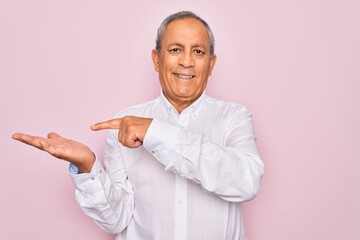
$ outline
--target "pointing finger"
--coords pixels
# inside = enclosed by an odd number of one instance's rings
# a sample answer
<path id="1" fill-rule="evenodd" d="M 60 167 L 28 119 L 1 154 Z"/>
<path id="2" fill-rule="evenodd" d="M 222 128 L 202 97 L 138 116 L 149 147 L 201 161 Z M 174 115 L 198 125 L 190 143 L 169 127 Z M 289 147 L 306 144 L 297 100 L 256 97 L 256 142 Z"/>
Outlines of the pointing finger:
<path id="1" fill-rule="evenodd" d="M 16 140 L 20 140 L 20 139 L 22 135 L 21 133 L 14 133 L 12 136 L 12 138 Z"/>
<path id="2" fill-rule="evenodd" d="M 109 129 L 119 129 L 119 128 L 121 124 L 122 119 L 120 118 L 116 118 L 118 119 L 114 119 L 102 122 L 97 123 L 91 126 L 91 130 L 95 131 Z"/>

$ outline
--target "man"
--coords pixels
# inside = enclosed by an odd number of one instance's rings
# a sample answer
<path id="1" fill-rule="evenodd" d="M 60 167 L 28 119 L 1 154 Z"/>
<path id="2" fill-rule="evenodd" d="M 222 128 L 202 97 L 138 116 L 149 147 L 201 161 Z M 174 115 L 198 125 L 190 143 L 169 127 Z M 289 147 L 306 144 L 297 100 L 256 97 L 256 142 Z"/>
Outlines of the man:
<path id="1" fill-rule="evenodd" d="M 70 162 L 71 177 L 76 187 L 76 198 L 83 211 L 89 216 L 104 230 L 117 234 L 117 239 L 184 239 L 245 240 L 245 236 L 242 217 L 242 203 L 255 197 L 259 189 L 260 179 L 263 173 L 263 165 L 256 148 L 251 115 L 242 105 L 220 101 L 207 96 L 204 92 L 208 79 L 216 62 L 214 51 L 214 37 L 206 22 L 191 12 L 179 12 L 168 17 L 159 27 L 156 48 L 151 52 L 155 69 L 159 74 L 162 93 L 159 98 L 124 110 L 113 119 L 90 126 L 92 130 L 110 129 L 105 148 L 105 170 L 88 147 L 80 143 L 62 137 L 55 133 L 50 133 L 47 138 L 36 137 L 19 133 L 14 134 L 13 138 L 48 152 L 54 156 Z"/>

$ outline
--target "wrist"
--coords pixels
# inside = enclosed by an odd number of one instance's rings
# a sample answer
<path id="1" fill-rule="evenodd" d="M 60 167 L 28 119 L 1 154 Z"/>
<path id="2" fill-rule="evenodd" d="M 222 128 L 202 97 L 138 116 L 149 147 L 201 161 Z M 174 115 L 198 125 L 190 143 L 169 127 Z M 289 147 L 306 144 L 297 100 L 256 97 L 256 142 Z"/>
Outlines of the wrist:
<path id="1" fill-rule="evenodd" d="M 87 159 L 90 159 L 81 164 L 77 164 L 78 172 L 79 174 L 84 173 L 90 173 L 95 162 L 96 158 L 95 154 L 92 152 L 91 152 L 92 154 L 90 158 Z"/>

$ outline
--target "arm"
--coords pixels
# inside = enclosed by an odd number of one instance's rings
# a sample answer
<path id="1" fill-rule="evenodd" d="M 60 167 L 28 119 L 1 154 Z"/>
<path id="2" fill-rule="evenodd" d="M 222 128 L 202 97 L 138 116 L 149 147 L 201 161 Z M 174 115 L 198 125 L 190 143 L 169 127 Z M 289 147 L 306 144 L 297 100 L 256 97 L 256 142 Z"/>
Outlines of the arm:
<path id="1" fill-rule="evenodd" d="M 118 145 L 117 137 L 112 131 L 106 141 L 105 158 L 107 172 L 105 172 L 99 161 L 95 159 L 94 155 L 88 147 L 78 142 L 62 137 L 55 133 L 49 133 L 47 138 L 33 136 L 21 133 L 15 133 L 12 138 L 47 152 L 57 158 L 70 162 L 70 166 L 71 178 L 76 187 L 76 199 L 85 214 L 93 218 L 100 227 L 109 232 L 116 233 L 121 232 L 128 224 L 131 219 L 133 211 L 133 193 L 130 184 L 127 180 Z"/>
<path id="2" fill-rule="evenodd" d="M 214 140 L 210 136 L 185 129 L 181 126 L 157 119 L 149 119 L 131 116 L 109 120 L 92 126 L 92 130 L 115 129 L 121 129 L 118 132 L 118 141 L 126 147 L 137 147 L 143 144 L 146 149 L 153 154 L 156 159 L 165 165 L 166 169 L 200 184 L 204 190 L 214 194 L 227 201 L 240 202 L 250 200 L 255 197 L 259 189 L 260 181 L 264 171 L 264 166 L 259 156 L 256 148 L 254 131 L 253 127 L 252 116 L 244 107 L 239 107 L 236 111 L 232 113 L 231 121 L 225 122 L 228 126 L 228 130 L 224 135 L 225 140 L 223 144 L 216 144 Z"/>
<path id="3" fill-rule="evenodd" d="M 250 200 L 255 197 L 259 189 L 260 180 L 264 170 L 264 166 L 256 150 L 255 139 L 251 114 L 246 109 L 242 108 L 233 114 L 235 115 L 230 123 L 228 121 L 229 129 L 225 136 L 224 144 L 215 144 L 213 139 L 209 136 L 192 131 L 186 130 L 180 126 L 156 119 L 151 123 L 144 140 L 144 147 L 154 155 L 159 161 L 165 165 L 167 170 L 171 170 L 177 174 L 187 178 L 200 184 L 205 190 L 214 194 L 225 200 L 237 202 Z"/>
<path id="4" fill-rule="evenodd" d="M 76 198 L 84 213 L 89 216 L 103 229 L 108 232 L 115 233 L 119 233 L 127 227 L 132 218 L 134 209 L 134 195 L 132 187 L 128 179 L 125 167 L 122 158 L 121 148 L 119 142 L 128 147 L 136 148 L 142 145 L 143 138 L 148 127 L 150 125 L 151 119 L 132 117 L 125 117 L 111 120 L 93 125 L 91 129 L 95 131 L 107 129 L 110 129 L 109 134 L 106 140 L 104 162 L 106 169 L 106 173 L 97 159 L 90 174 L 71 175 L 73 182 L 77 188 L 76 193 Z"/>
<path id="5" fill-rule="evenodd" d="M 106 172 L 98 160 L 97 159 L 90 174 L 71 174 L 71 177 L 76 187 L 76 199 L 85 214 L 94 219 L 95 223 L 107 232 L 114 233 L 118 233 L 124 230 L 127 226 L 132 218 L 134 207 L 134 197 L 131 185 L 127 178 L 127 174 L 123 163 L 116 132 L 115 130 L 111 130 L 106 140 L 105 151 L 105 157 L 104 161 L 106 169 Z"/>

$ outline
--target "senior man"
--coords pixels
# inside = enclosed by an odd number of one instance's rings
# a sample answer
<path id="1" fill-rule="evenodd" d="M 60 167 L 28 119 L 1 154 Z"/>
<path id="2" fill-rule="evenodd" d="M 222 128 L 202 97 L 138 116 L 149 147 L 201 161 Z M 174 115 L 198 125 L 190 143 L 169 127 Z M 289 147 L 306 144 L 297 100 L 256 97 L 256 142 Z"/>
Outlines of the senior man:
<path id="1" fill-rule="evenodd" d="M 55 133 L 51 133 L 45 138 L 19 133 L 14 134 L 13 138 L 48 152 L 56 157 L 70 162 L 70 175 L 76 187 L 76 199 L 84 212 L 93 219 L 104 230 L 117 234 L 117 239 L 147 239 L 242 240 L 246 239 L 242 216 L 242 202 L 250 200 L 257 194 L 264 167 L 256 148 L 251 114 L 244 106 L 211 98 L 204 93 L 208 79 L 216 62 L 214 51 L 214 37 L 207 23 L 192 12 L 185 11 L 171 15 L 162 22 L 157 33 L 156 48 L 151 52 L 155 69 L 158 73 L 162 91 L 157 99 L 121 111 L 114 119 L 90 126 L 92 130 L 110 129 L 105 148 L 105 169 L 88 147 L 78 142 L 64 138 Z"/>

